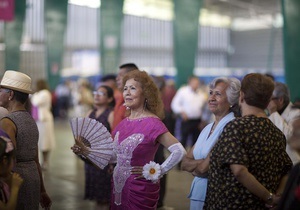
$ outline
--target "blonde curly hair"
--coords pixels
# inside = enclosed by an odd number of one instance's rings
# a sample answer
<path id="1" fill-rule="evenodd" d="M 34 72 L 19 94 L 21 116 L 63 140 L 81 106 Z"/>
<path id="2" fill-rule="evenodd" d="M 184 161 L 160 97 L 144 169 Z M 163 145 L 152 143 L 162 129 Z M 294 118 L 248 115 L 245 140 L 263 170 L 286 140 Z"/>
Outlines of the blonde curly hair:
<path id="1" fill-rule="evenodd" d="M 164 113 L 163 104 L 160 92 L 158 88 L 154 82 L 151 76 L 149 76 L 147 72 L 138 70 L 134 70 L 125 74 L 124 78 L 123 79 L 123 88 L 125 85 L 126 81 L 130 79 L 134 79 L 135 81 L 140 83 L 142 88 L 143 94 L 146 99 L 145 104 L 145 108 L 157 116 L 161 119 L 165 118 L 164 117 Z"/>

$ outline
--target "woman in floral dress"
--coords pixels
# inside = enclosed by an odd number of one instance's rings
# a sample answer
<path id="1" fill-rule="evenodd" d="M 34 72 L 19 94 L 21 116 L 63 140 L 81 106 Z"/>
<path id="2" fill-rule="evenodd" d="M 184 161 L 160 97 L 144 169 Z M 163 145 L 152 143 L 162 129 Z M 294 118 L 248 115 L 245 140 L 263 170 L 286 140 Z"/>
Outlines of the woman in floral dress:
<path id="1" fill-rule="evenodd" d="M 217 209 L 228 209 L 259 210 L 268 209 L 266 205 L 273 206 L 278 202 L 280 193 L 282 194 L 287 175 L 292 166 L 292 162 L 286 152 L 286 140 L 284 134 L 269 120 L 264 111 L 270 101 L 274 87 L 273 81 L 269 78 L 261 74 L 253 73 L 245 76 L 241 83 L 241 90 L 239 100 L 242 116 L 233 120 L 226 125 L 222 134 L 213 149 L 210 157 L 208 179 L 208 189 L 204 209 L 216 210 Z"/>

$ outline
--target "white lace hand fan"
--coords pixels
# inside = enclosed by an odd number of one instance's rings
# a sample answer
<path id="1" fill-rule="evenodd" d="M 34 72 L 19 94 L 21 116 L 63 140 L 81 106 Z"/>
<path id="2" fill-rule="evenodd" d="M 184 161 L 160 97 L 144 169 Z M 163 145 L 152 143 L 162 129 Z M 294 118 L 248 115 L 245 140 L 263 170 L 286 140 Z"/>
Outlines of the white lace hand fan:
<path id="1" fill-rule="evenodd" d="M 102 169 L 107 165 L 112 155 L 113 151 L 113 140 L 110 133 L 104 125 L 94 119 L 81 117 L 79 118 L 74 118 L 70 120 L 70 122 L 75 141 L 76 144 L 81 147 L 83 157 L 91 161 L 93 164 Z"/>

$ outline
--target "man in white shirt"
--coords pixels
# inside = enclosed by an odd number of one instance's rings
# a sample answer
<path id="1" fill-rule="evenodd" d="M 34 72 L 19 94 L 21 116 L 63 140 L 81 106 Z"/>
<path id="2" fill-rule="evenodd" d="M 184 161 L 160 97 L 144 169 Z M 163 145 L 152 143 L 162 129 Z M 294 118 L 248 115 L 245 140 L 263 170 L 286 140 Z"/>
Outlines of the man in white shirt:
<path id="1" fill-rule="evenodd" d="M 171 103 L 171 107 L 174 113 L 181 117 L 181 142 L 184 147 L 186 147 L 188 137 L 191 135 L 192 136 L 193 146 L 199 135 L 200 131 L 200 127 L 202 111 L 206 101 L 206 95 L 199 89 L 200 83 L 199 79 L 195 76 L 191 76 L 188 81 L 188 85 L 179 88 L 173 99 Z"/>
<path id="2" fill-rule="evenodd" d="M 292 124 L 295 119 L 300 117 L 300 110 L 298 109 L 293 109 L 293 105 L 290 101 L 289 89 L 288 88 L 286 84 L 279 82 L 275 82 L 275 88 L 270 102 L 268 106 L 269 118 L 284 134 L 285 135 L 287 140 L 288 140 L 292 133 L 292 128 L 293 130 Z M 298 153 L 292 150 L 288 144 L 287 145 L 286 150 L 288 154 L 293 162 L 293 164 L 300 162 L 300 157 Z"/>

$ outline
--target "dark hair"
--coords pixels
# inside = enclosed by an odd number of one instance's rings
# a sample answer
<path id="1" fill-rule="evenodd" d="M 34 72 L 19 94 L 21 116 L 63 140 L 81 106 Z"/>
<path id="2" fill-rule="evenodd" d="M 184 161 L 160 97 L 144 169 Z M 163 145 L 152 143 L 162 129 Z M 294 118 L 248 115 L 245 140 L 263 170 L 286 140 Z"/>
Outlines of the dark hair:
<path id="1" fill-rule="evenodd" d="M 259 73 L 251 73 L 246 75 L 243 79 L 241 83 L 241 90 L 244 94 L 244 99 L 248 105 L 254 106 L 259 108 L 264 109 L 267 107 L 270 101 L 274 88 L 274 83 L 271 78 Z"/>
<path id="2" fill-rule="evenodd" d="M 108 75 L 103 75 L 105 76 L 101 77 L 100 81 L 103 82 L 105 82 L 109 80 L 116 80 L 116 75 L 114 74 L 106 74 Z"/>
<path id="3" fill-rule="evenodd" d="M 106 85 L 102 85 L 100 86 L 96 89 L 102 88 L 106 89 L 107 93 L 107 97 L 110 98 L 114 99 L 109 103 L 110 108 L 111 107 L 114 107 L 115 105 L 115 103 L 114 92 L 112 88 Z"/>
<path id="4" fill-rule="evenodd" d="M 49 87 L 46 81 L 47 80 L 42 79 L 38 79 L 40 80 L 37 80 L 36 85 L 37 91 L 44 90 L 45 89 L 49 90 Z"/>
<path id="5" fill-rule="evenodd" d="M 7 142 L 0 136 L 0 161 L 2 161 L 5 157 L 9 160 L 7 161 L 10 162 L 15 153 L 14 151 L 15 151 L 14 149 L 11 151 L 7 153 L 5 151 L 7 146 Z"/>
<path id="6" fill-rule="evenodd" d="M 132 79 L 133 79 L 141 84 L 144 97 L 145 97 L 145 108 L 151 112 L 156 115 L 161 119 L 165 118 L 164 117 L 163 103 L 161 97 L 160 92 L 157 86 L 151 76 L 149 76 L 147 72 L 138 70 L 134 70 L 136 71 L 131 71 L 124 76 L 123 81 L 123 87 L 124 87 L 127 80 Z"/>
<path id="7" fill-rule="evenodd" d="M 274 82 L 275 80 L 275 78 L 272 73 L 265 73 L 265 77 L 266 76 L 273 80 Z"/>
<path id="8" fill-rule="evenodd" d="M 133 63 L 126 63 L 121 65 L 120 64 L 119 69 L 123 68 L 126 69 L 126 72 L 129 72 L 133 70 L 137 70 L 138 69 L 137 65 L 136 65 Z"/>
<path id="9" fill-rule="evenodd" d="M 15 100 L 23 104 L 25 104 L 27 102 L 29 94 L 27 93 L 25 93 L 18 91 L 10 89 L 10 90 L 14 92 L 14 96 Z"/>
<path id="10" fill-rule="evenodd" d="M 155 84 L 156 84 L 160 91 L 162 91 L 166 84 L 164 77 L 160 76 L 152 76 L 153 79 Z"/>
<path id="11" fill-rule="evenodd" d="M 4 141 L 0 136 L 0 160 L 2 160 L 5 154 L 6 145 L 7 145 L 6 141 Z"/>

